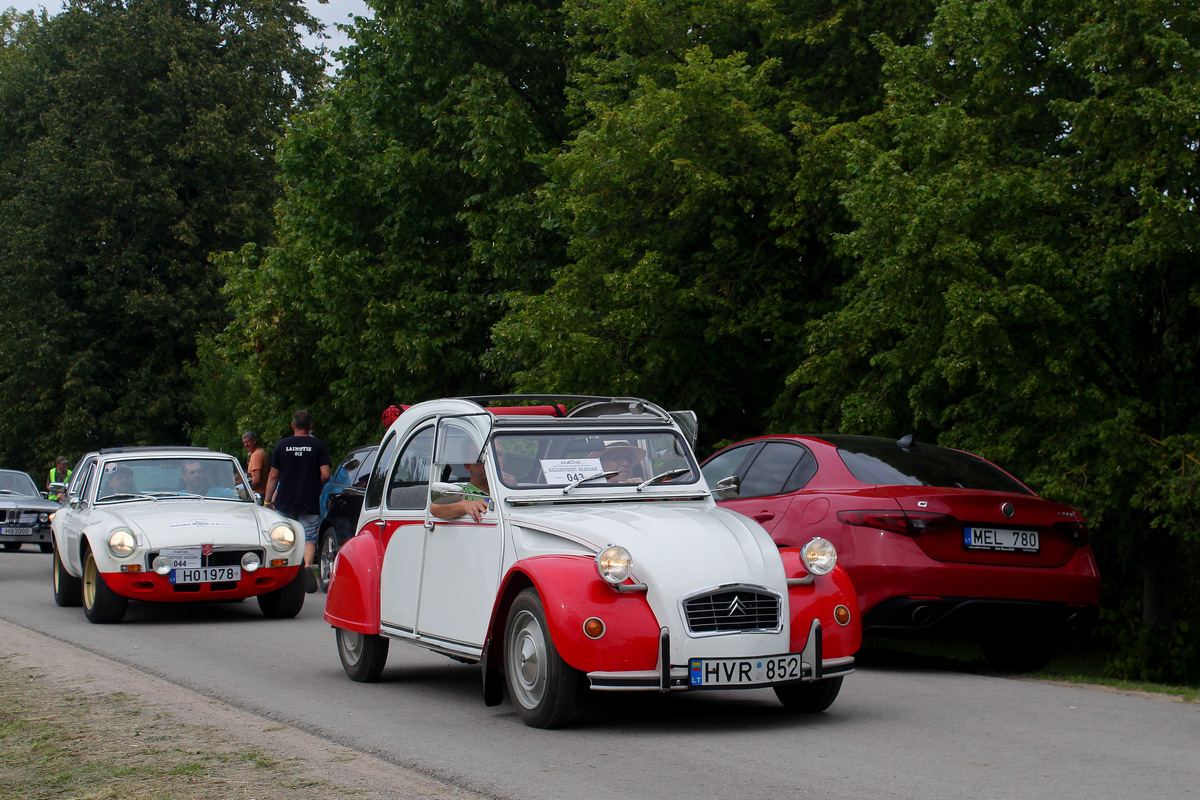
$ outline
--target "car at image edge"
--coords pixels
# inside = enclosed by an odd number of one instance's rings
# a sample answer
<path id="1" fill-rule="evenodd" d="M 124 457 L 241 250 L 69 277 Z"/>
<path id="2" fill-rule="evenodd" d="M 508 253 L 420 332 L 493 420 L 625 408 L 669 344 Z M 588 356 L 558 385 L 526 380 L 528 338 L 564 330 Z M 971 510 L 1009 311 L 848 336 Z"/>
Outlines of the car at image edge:
<path id="1" fill-rule="evenodd" d="M 411 406 L 391 425 L 376 454 L 355 536 L 337 554 L 325 609 L 345 672 L 362 683 L 380 679 L 392 640 L 414 644 L 462 662 L 482 664 L 484 704 L 498 706 L 507 694 L 520 718 L 531 727 L 553 728 L 571 720 L 581 690 L 672 693 L 687 690 L 771 688 L 788 710 L 822 712 L 834 702 L 862 639 L 853 590 L 829 543 L 818 539 L 780 550 L 758 524 L 717 507 L 695 461 L 689 438 L 671 413 L 637 397 L 447 398 Z M 475 464 L 482 464 L 491 493 L 478 521 L 467 515 L 447 520 L 434 516 L 435 504 L 463 501 Z"/>
<path id="2" fill-rule="evenodd" d="M 723 484 L 718 503 L 761 523 L 780 546 L 793 546 L 816 535 L 831 540 L 854 584 L 866 634 L 965 637 L 978 641 L 992 666 L 1005 671 L 1030 671 L 1046 665 L 1065 638 L 1091 630 L 1098 616 L 1100 579 L 1085 523 L 1076 509 L 1040 498 L 1016 478 L 984 459 L 965 452 L 912 441 L 849 435 L 772 435 L 741 441 L 712 454 L 701 467 L 708 481 Z"/>
<path id="3" fill-rule="evenodd" d="M 51 515 L 60 508 L 58 503 L 47 499 L 38 489 L 31 476 L 26 472 L 14 470 L 0 470 L 0 543 L 5 551 L 17 551 L 25 544 L 37 544 L 42 553 L 52 552 L 53 544 L 50 523 Z"/>

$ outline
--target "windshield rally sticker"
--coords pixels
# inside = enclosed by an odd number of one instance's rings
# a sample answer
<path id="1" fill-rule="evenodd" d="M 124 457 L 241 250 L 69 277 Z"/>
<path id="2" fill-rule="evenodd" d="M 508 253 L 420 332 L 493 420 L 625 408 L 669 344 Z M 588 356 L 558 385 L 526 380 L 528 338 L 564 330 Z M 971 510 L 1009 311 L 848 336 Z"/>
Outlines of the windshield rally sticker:
<path id="1" fill-rule="evenodd" d="M 573 459 L 540 459 L 541 467 L 548 484 L 565 484 L 580 480 L 589 476 L 594 476 L 604 471 L 599 458 L 575 458 Z"/>

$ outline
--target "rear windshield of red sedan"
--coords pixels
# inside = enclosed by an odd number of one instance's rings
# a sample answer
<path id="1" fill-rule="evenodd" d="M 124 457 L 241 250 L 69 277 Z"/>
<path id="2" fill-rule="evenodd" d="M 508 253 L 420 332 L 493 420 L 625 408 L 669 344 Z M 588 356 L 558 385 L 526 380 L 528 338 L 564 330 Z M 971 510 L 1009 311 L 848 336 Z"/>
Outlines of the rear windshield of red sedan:
<path id="1" fill-rule="evenodd" d="M 877 485 L 913 485 L 937 487 L 948 487 L 1027 494 L 1032 494 L 1028 489 L 989 462 L 967 453 L 930 445 L 915 444 L 906 448 L 890 440 L 870 437 L 830 436 L 823 438 L 838 447 L 839 456 L 856 479 L 864 484 Z"/>

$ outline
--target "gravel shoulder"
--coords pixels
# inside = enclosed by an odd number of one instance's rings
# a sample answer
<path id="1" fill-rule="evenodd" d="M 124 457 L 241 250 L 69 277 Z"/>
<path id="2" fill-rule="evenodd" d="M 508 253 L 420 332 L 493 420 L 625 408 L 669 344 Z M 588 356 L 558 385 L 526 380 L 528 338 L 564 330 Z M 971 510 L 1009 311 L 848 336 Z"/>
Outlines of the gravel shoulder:
<path id="1" fill-rule="evenodd" d="M 479 800 L 480 796 L 223 703 L 46 636 L 0 620 L 0 800 L 42 798 L 214 800 L 232 798 L 306 800 L 343 797 L 361 800 Z"/>

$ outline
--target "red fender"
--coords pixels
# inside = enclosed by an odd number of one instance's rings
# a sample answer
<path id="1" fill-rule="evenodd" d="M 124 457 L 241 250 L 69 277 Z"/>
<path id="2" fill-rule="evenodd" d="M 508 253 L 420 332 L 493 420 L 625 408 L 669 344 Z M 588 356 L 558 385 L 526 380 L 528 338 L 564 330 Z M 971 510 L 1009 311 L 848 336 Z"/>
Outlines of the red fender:
<path id="1" fill-rule="evenodd" d="M 365 634 L 378 634 L 380 629 L 380 576 L 383 550 L 379 538 L 368 531 L 364 531 L 346 541 L 338 552 L 333 579 L 329 585 L 324 614 L 325 620 L 335 627 Z"/>
<path id="2" fill-rule="evenodd" d="M 802 652 L 806 644 L 812 620 L 820 619 L 822 634 L 822 654 L 825 659 L 853 656 L 862 645 L 862 626 L 856 593 L 851 580 L 840 564 L 826 576 L 817 576 L 807 585 L 790 586 L 788 593 L 789 608 L 791 615 L 791 652 Z M 780 554 L 783 560 L 786 575 L 791 579 L 809 574 L 801 562 L 799 548 L 780 548 Z M 849 623 L 844 626 L 835 620 L 835 610 L 840 604 L 849 611 Z"/>
<path id="3" fill-rule="evenodd" d="M 542 602 L 550 634 L 559 654 L 567 664 L 583 672 L 600 671 L 652 670 L 657 668 L 660 626 L 642 592 L 618 592 L 597 575 L 592 556 L 548 555 L 522 560 L 513 565 L 504 579 L 493 612 L 488 635 L 490 653 L 503 653 L 503 636 L 511 602 L 521 590 L 533 585 Z M 593 616 L 605 623 L 605 634 L 599 639 L 590 639 L 583 631 L 583 623 Z"/>

